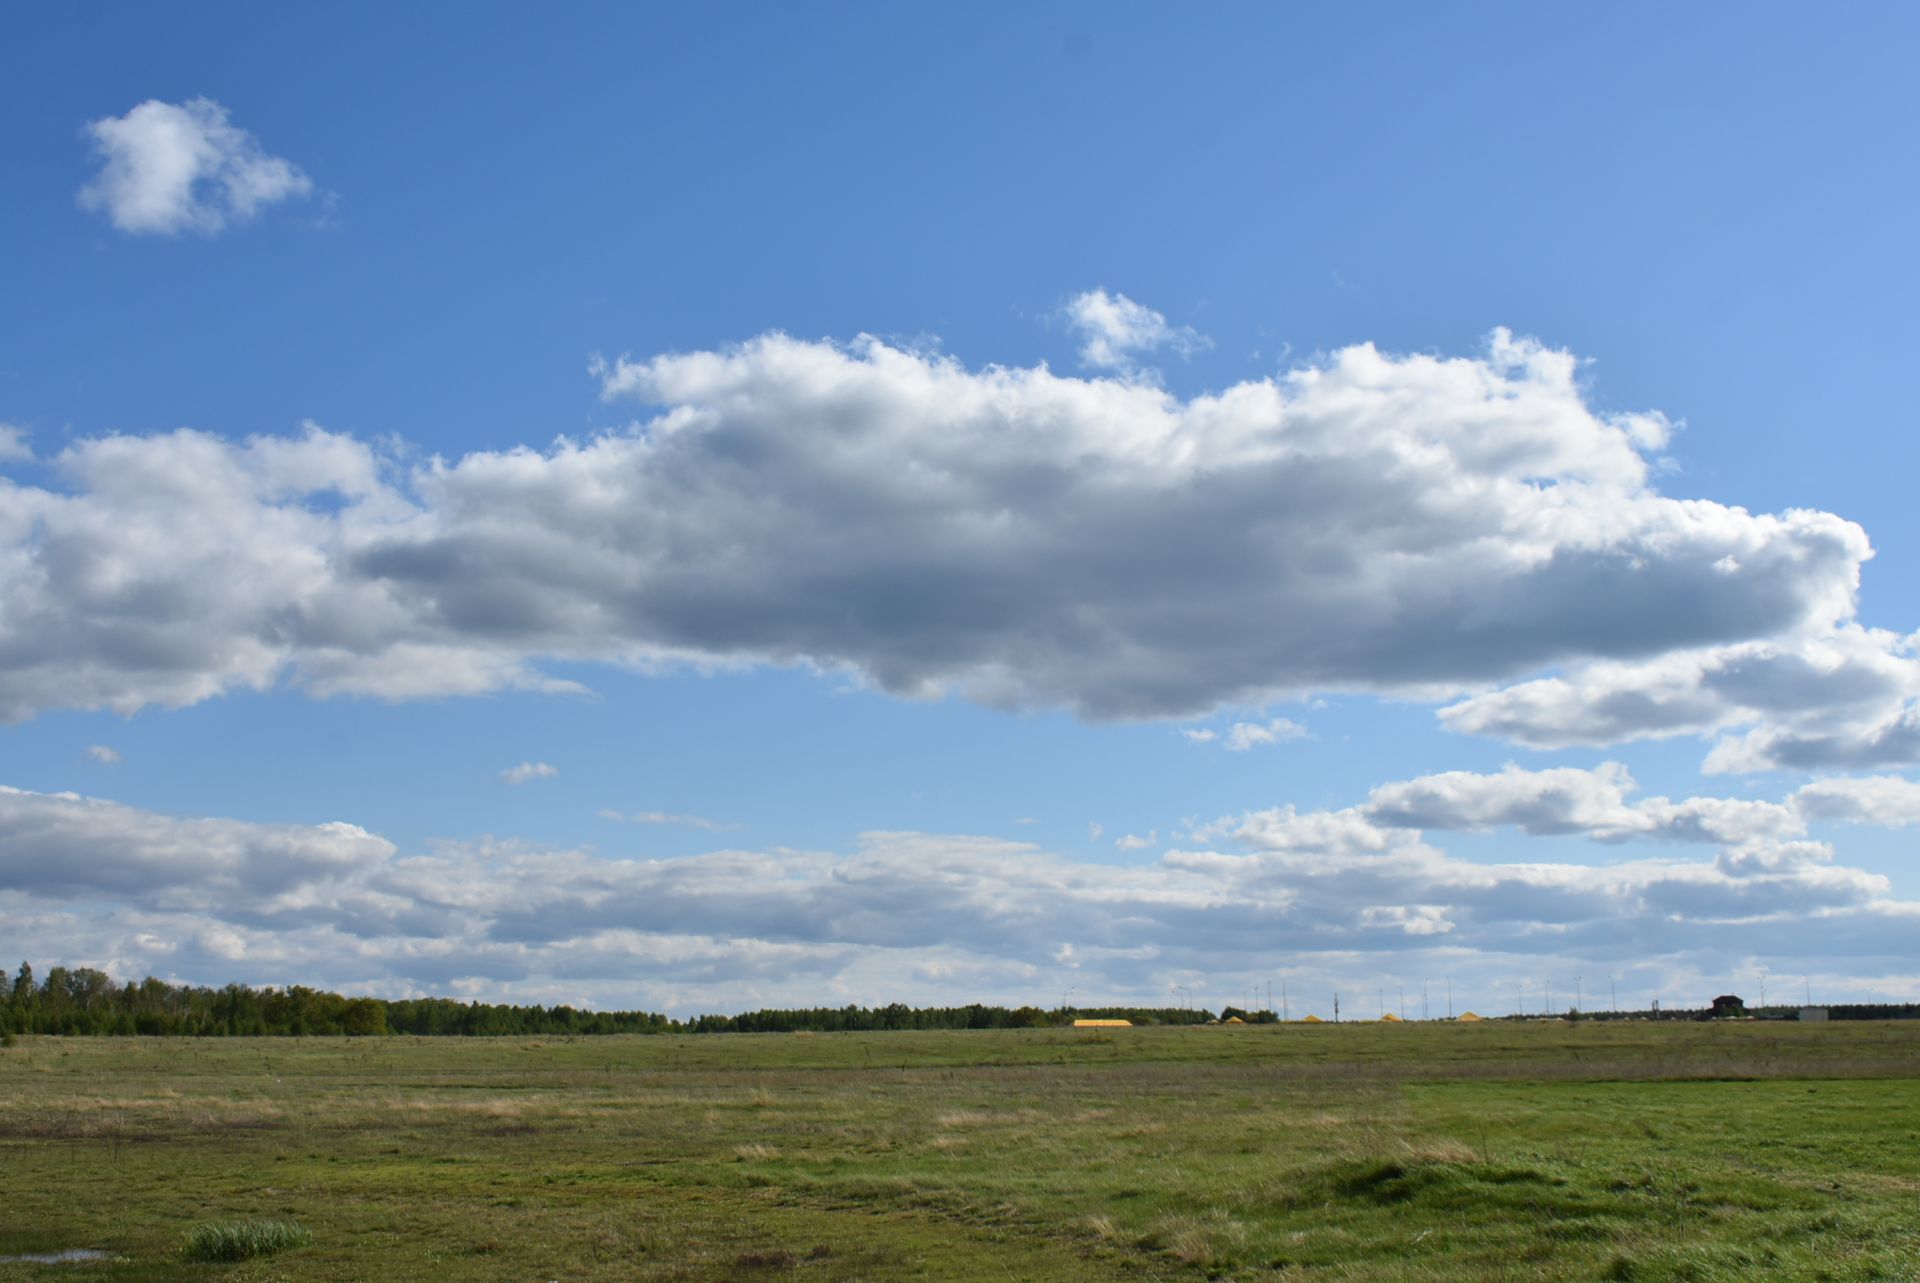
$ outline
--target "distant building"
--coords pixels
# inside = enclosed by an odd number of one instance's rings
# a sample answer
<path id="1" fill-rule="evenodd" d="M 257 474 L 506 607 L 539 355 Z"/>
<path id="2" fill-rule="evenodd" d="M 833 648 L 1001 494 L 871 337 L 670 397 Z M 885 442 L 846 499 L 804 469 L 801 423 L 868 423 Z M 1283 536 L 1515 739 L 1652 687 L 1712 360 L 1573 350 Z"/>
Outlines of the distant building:
<path id="1" fill-rule="evenodd" d="M 1466 1011 L 1457 1018 L 1461 1022 L 1483 1022 L 1484 1018 L 1471 1011 Z"/>
<path id="2" fill-rule="evenodd" d="M 1825 1022 L 1829 1020 L 1829 1009 L 1825 1007 L 1806 1006 L 1799 1009 L 1798 1019 L 1803 1022 Z"/>
<path id="3" fill-rule="evenodd" d="M 1381 1023 L 1404 1023 L 1401 1017 L 1392 1013 L 1384 1013 L 1380 1018 Z"/>
<path id="4" fill-rule="evenodd" d="M 1073 1028 L 1132 1028 L 1132 1021 L 1125 1019 L 1102 1019 L 1080 1018 L 1073 1021 Z"/>

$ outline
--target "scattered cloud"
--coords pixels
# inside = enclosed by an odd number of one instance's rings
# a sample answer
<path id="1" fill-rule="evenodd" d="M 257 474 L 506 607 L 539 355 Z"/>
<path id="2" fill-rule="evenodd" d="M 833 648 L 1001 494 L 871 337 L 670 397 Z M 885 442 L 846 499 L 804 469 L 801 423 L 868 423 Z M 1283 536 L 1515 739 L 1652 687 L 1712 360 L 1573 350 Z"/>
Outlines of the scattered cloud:
<path id="1" fill-rule="evenodd" d="M 1179 733 L 1191 742 L 1198 744 L 1206 744 L 1215 741 L 1218 737 L 1218 732 L 1212 729 L 1204 728 L 1182 728 Z"/>
<path id="2" fill-rule="evenodd" d="M 290 826 L 164 816 L 97 799 L 0 788 L 0 905 L 13 947 L 29 955 L 204 982 L 315 983 L 393 993 L 433 992 L 696 1010 L 827 1001 L 1028 1001 L 1057 980 L 1061 957 L 1071 957 L 1079 990 L 1113 1001 L 1150 1000 L 1197 976 L 1287 970 L 1296 986 L 1358 985 L 1376 977 L 1449 974 L 1462 995 L 1511 995 L 1512 976 L 1597 968 L 1621 975 L 1622 991 L 1704 1001 L 1755 960 L 1834 979 L 1907 975 L 1920 906 L 1891 898 L 1886 878 L 1838 863 L 1830 846 L 1789 836 L 1792 826 L 1739 813 L 1740 805 L 1832 810 L 1833 787 L 1780 805 L 1716 798 L 1632 800 L 1625 772 L 1609 766 L 1583 784 L 1563 771 L 1436 776 L 1386 785 L 1343 812 L 1253 812 L 1220 823 L 1206 848 L 1171 850 L 1140 866 L 1074 861 L 1024 841 L 904 832 L 868 832 L 852 851 L 726 850 L 667 860 L 623 860 L 507 842 L 436 843 L 427 854 L 407 854 L 353 824 Z M 1451 825 L 1590 833 L 1625 858 L 1576 863 L 1480 863 L 1448 855 L 1407 823 L 1418 817 Z M 1849 803 L 1858 817 L 1910 815 L 1906 797 L 1895 808 Z M 1717 816 L 1715 824 L 1673 822 L 1674 815 Z M 1861 794 L 1908 790 L 1866 782 Z"/>
<path id="3" fill-rule="evenodd" d="M 1096 821 L 1088 821 L 1089 840 L 1096 842 L 1102 838 L 1104 831 L 1104 826 L 1100 823 Z"/>
<path id="4" fill-rule="evenodd" d="M 148 99 L 122 116 L 94 120 L 86 128 L 101 169 L 78 194 L 83 208 L 105 214 L 118 230 L 132 234 L 216 233 L 232 223 L 249 222 L 263 207 L 312 193 L 313 182 L 292 162 L 266 153 L 251 133 L 230 123 L 226 108 L 208 98 L 196 98 L 179 105 Z"/>
<path id="5" fill-rule="evenodd" d="M 1120 850 L 1127 851 L 1150 849 L 1158 845 L 1157 830 L 1151 830 L 1145 835 L 1128 834 L 1117 839 L 1114 845 Z"/>
<path id="6" fill-rule="evenodd" d="M 51 708 L 182 706 L 229 691 L 290 684 L 313 694 L 407 699 L 513 688 L 577 692 L 540 663 L 597 661 L 628 666 L 805 665 L 910 698 L 950 693 L 1002 708 L 1066 708 L 1088 719 L 1190 717 L 1327 689 L 1436 699 L 1476 690 L 1447 714 L 1457 729 L 1548 740 L 1553 718 L 1503 714 L 1549 666 L 1588 676 L 1747 647 L 1807 651 L 1806 636 L 1848 639 L 1865 533 L 1818 511 L 1767 515 L 1651 490 L 1647 452 L 1663 441 L 1664 419 L 1598 414 L 1583 401 L 1573 356 L 1497 332 L 1479 357 L 1393 356 L 1361 344 L 1285 374 L 1184 401 L 1133 380 L 1062 378 L 1043 368 L 968 370 L 952 359 L 863 339 L 845 346 L 770 335 L 734 348 L 603 366 L 604 394 L 657 408 L 643 423 L 596 439 L 412 464 L 326 430 L 234 441 L 192 431 L 76 441 L 49 462 L 55 486 L 14 485 L 0 528 L 0 716 L 14 721 Z M 1883 756 L 1905 741 L 1898 717 L 1876 732 Z M 1809 759 L 1824 730 L 1787 722 Z"/>
<path id="7" fill-rule="evenodd" d="M 25 429 L 0 421 L 0 462 L 24 462 L 33 460 L 33 452 L 27 441 Z"/>
<path id="8" fill-rule="evenodd" d="M 1095 289 L 1072 297 L 1063 309 L 1069 324 L 1082 338 L 1081 361 L 1090 368 L 1132 373 L 1136 370 L 1135 357 L 1165 348 L 1185 358 L 1212 345 L 1211 341 L 1190 326 L 1170 327 L 1164 315 L 1121 294 Z"/>
<path id="9" fill-rule="evenodd" d="M 1797 811 L 1807 819 L 1889 827 L 1904 827 L 1920 824 L 1920 783 L 1903 777 L 1879 776 L 1859 778 L 1831 778 L 1816 781 L 1797 790 L 1789 800 Z"/>
<path id="10" fill-rule="evenodd" d="M 1678 651 L 1646 660 L 1585 663 L 1566 676 L 1543 678 L 1468 697 L 1439 711 L 1444 724 L 1457 731 L 1495 736 L 1536 748 L 1559 748 L 1688 735 L 1719 737 L 1705 764 L 1709 772 L 1853 770 L 1920 763 L 1920 637 L 1865 628 L 1849 621 L 1834 627 L 1802 630 L 1784 638 Z"/>
<path id="11" fill-rule="evenodd" d="M 1283 717 L 1273 719 L 1265 723 L 1235 723 L 1226 734 L 1224 746 L 1228 751 L 1241 752 L 1286 741 L 1305 737 L 1308 733 L 1304 726 Z"/>
<path id="12" fill-rule="evenodd" d="M 332 823 L 313 826 L 269 825 L 222 819 L 181 819 L 70 793 L 36 793 L 0 785 L 0 889 L 36 896 L 103 896 L 131 906 L 153 909 L 184 909 L 247 913 L 298 903 L 312 888 L 367 869 L 396 853 L 393 845 L 352 824 Z"/>
<path id="13" fill-rule="evenodd" d="M 123 754 L 114 748 L 103 745 L 89 745 L 85 751 L 88 758 L 98 764 L 108 766 L 118 766 L 123 760 Z"/>
<path id="14" fill-rule="evenodd" d="M 1016 817 L 1013 823 L 1019 826 L 1035 826 L 1041 822 L 1035 817 L 1027 816 Z"/>
<path id="15" fill-rule="evenodd" d="M 624 818 L 630 822 L 647 824 L 684 826 L 712 832 L 727 831 L 741 828 L 736 824 L 727 824 L 691 814 L 672 813 L 659 810 L 644 810 L 625 814 Z M 602 812 L 602 814 L 620 818 L 620 812 Z"/>
<path id="16" fill-rule="evenodd" d="M 500 779 L 508 785 L 517 786 L 538 779 L 552 778 L 558 775 L 558 769 L 544 762 L 523 762 L 500 772 Z"/>

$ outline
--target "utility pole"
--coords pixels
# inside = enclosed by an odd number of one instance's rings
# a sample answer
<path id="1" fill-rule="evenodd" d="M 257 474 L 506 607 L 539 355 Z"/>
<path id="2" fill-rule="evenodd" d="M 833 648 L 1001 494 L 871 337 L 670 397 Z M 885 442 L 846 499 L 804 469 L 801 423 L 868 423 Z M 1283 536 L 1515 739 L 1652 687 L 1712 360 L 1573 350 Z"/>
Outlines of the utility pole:
<path id="1" fill-rule="evenodd" d="M 1379 1008 L 1382 1018 L 1387 1014 L 1386 1008 L 1384 1006 L 1384 988 L 1382 985 L 1378 990 L 1378 1002 Z"/>
<path id="2" fill-rule="evenodd" d="M 1340 1023 L 1340 1000 L 1337 990 L 1334 995 L 1333 1001 L 1334 1021 L 1336 1024 Z"/>
<path id="3" fill-rule="evenodd" d="M 1422 988 L 1422 1023 L 1430 1021 L 1431 1017 L 1428 1002 L 1428 981 L 1423 977 Z"/>
<path id="4" fill-rule="evenodd" d="M 1282 1017 L 1284 1022 L 1290 1022 L 1290 1014 L 1287 995 L 1286 981 L 1283 977 L 1282 982 Z"/>

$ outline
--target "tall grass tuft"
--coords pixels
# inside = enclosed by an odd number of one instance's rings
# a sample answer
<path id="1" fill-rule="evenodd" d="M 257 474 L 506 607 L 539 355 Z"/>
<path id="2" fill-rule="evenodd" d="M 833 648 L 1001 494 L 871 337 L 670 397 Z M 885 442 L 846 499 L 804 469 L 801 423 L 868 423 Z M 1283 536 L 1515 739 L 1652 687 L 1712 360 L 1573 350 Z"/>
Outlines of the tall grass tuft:
<path id="1" fill-rule="evenodd" d="M 291 1222 L 276 1220 L 251 1220 L 236 1222 L 200 1224 L 188 1232 L 182 1250 L 187 1259 L 209 1262 L 236 1262 L 270 1255 L 309 1244 L 312 1240 L 311 1232 Z"/>

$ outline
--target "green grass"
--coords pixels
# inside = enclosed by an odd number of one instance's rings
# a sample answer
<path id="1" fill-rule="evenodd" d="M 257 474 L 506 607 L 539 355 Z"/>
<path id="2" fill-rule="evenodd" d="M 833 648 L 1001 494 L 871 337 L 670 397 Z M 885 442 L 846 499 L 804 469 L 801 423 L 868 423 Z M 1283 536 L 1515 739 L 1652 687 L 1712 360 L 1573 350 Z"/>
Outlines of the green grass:
<path id="1" fill-rule="evenodd" d="M 0 1262 L 0 1280 L 814 1280 L 1396 1280 L 1884 1281 L 1920 1279 L 1920 1024 L 1341 1026 L 590 1039 L 143 1040 L 27 1038 L 0 1053 L 0 1255 L 95 1247 L 114 1259 L 49 1267 Z M 178 1251 L 190 1226 L 249 1221 L 295 1222 L 313 1234 L 301 1251 L 215 1266 Z"/>
<path id="2" fill-rule="evenodd" d="M 248 1220 L 244 1221 L 201 1224 L 189 1231 L 182 1246 L 182 1254 L 188 1259 L 202 1262 L 229 1263 L 267 1256 L 311 1243 L 312 1235 L 308 1230 L 290 1222 L 278 1220 Z"/>

